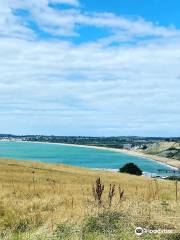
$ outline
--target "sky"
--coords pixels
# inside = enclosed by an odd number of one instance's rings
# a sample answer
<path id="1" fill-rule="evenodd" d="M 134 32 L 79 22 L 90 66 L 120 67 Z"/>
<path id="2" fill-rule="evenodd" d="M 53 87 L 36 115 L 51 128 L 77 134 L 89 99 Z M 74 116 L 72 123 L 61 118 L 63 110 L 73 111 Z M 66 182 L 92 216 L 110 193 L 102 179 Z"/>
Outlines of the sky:
<path id="1" fill-rule="evenodd" d="M 34 134 L 78 136 L 170 136 L 180 137 L 180 23 L 179 18 L 180 0 L 102 0 L 0 0 L 0 133 L 25 134 Z"/>

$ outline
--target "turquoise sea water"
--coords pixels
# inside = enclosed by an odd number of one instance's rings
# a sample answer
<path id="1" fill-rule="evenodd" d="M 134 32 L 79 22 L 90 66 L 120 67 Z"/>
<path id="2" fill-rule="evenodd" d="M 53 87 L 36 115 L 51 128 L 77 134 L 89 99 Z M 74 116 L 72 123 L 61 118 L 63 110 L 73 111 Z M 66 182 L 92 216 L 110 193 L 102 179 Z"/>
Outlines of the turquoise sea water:
<path id="1" fill-rule="evenodd" d="M 124 164 L 129 162 L 133 162 L 139 166 L 144 172 L 158 173 L 158 169 L 163 169 L 168 170 L 172 168 L 161 164 L 151 160 L 133 156 L 128 155 L 121 153 L 106 150 L 102 150 L 90 148 L 83 148 L 75 146 L 69 146 L 54 144 L 45 144 L 25 142 L 0 142 L 0 157 L 6 158 L 38 161 L 49 163 L 61 163 L 75 166 L 92 168 L 109 169 L 118 169 L 124 165 Z"/>

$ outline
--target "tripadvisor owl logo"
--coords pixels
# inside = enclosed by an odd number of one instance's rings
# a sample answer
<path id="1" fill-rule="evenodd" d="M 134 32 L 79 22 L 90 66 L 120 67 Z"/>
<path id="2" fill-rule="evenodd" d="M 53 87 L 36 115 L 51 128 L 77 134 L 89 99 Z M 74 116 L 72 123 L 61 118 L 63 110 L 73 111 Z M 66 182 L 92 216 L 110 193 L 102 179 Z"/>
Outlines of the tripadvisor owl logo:
<path id="1" fill-rule="evenodd" d="M 138 226 L 135 230 L 135 233 L 137 236 L 141 236 L 144 232 L 143 228 L 139 227 Z"/>
<path id="2" fill-rule="evenodd" d="M 141 236 L 143 234 L 148 234 L 146 233 L 151 234 L 162 234 L 173 233 L 173 229 L 154 229 L 144 228 L 144 229 L 140 227 L 138 227 L 135 229 L 135 233 L 137 236 Z"/>

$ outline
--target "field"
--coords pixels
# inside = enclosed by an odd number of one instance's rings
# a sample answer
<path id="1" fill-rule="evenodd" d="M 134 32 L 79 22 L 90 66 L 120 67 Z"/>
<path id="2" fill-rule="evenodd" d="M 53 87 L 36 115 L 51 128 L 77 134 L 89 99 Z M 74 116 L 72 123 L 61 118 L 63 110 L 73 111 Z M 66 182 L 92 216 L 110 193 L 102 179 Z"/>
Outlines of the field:
<path id="1" fill-rule="evenodd" d="M 180 200 L 179 187 L 172 181 L 151 179 L 143 177 L 138 177 L 125 174 L 98 171 L 94 171 L 73 167 L 40 163 L 36 163 L 29 161 L 20 161 L 1 159 L 0 162 L 0 239 L 8 239 L 19 240 L 30 239 L 37 240 L 52 239 L 93 240 L 116 239 L 132 240 L 137 239 L 135 232 L 135 227 L 140 227 L 153 230 L 169 230 L 170 233 L 144 233 L 140 239 L 170 239 L 175 240 L 180 239 Z M 96 180 L 99 176 L 104 187 L 101 200 L 95 199 L 93 188 L 96 193 Z M 113 188 L 115 184 L 115 196 L 113 193 Z"/>

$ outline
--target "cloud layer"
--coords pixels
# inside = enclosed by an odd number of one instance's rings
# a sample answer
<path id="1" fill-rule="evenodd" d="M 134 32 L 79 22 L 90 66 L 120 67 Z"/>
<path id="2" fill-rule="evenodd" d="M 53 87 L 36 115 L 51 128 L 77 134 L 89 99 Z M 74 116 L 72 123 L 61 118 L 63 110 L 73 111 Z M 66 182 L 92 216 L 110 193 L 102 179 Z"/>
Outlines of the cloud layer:
<path id="1" fill-rule="evenodd" d="M 110 13 L 99 13 L 89 12 L 83 8 L 81 3 L 75 0 L 30 0 L 12 0 L 3 0 L 0 4 L 0 109 L 1 118 L 0 132 L 25 133 L 37 133 L 63 135 L 121 135 L 178 136 L 180 129 L 180 96 L 180 30 L 173 27 L 166 27 L 147 22 L 139 17 L 135 19 L 127 18 Z M 82 41 L 77 45 L 74 40 L 82 37 L 78 27 L 89 27 L 97 29 L 105 29 L 107 34 L 92 41 Z"/>

